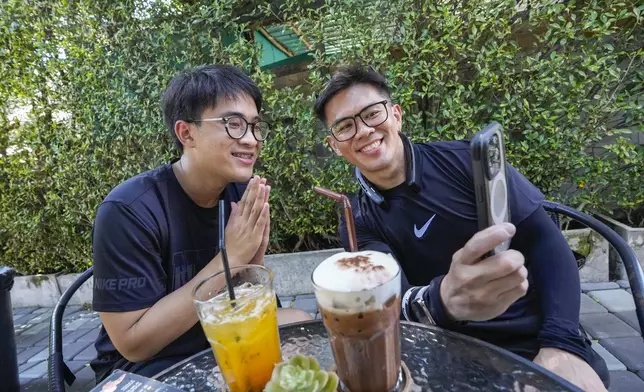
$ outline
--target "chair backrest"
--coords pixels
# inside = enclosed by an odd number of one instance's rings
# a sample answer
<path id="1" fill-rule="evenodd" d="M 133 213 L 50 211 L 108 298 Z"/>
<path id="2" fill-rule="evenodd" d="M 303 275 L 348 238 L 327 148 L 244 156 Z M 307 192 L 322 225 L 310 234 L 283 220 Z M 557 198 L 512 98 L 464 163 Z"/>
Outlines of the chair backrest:
<path id="1" fill-rule="evenodd" d="M 614 248 L 620 257 L 625 267 L 634 299 L 636 310 L 636 314 L 641 330 L 644 331 L 644 275 L 640 264 L 634 251 L 620 235 L 604 223 L 597 219 L 587 214 L 567 206 L 554 202 L 544 201 L 543 206 L 546 211 L 555 214 L 560 214 L 573 219 L 583 224 L 606 239 L 610 245 Z"/>
<path id="2" fill-rule="evenodd" d="M 65 392 L 65 380 L 70 386 L 76 378 L 64 362 L 62 348 L 63 348 L 62 335 L 62 321 L 65 309 L 69 301 L 73 295 L 80 287 L 85 282 L 93 275 L 93 267 L 90 267 L 79 276 L 61 296 L 54 308 L 51 319 L 49 342 L 48 375 L 48 390 L 51 392 Z"/>

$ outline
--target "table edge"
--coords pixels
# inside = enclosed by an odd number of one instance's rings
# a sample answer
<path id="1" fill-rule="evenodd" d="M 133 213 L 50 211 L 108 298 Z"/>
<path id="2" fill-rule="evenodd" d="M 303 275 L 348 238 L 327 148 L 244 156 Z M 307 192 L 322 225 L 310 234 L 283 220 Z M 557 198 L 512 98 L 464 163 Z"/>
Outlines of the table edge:
<path id="1" fill-rule="evenodd" d="M 401 320 L 401 324 L 407 324 L 412 326 L 431 330 L 452 336 L 455 338 L 470 342 L 487 348 L 500 354 L 511 358 L 525 365 L 537 373 L 540 373 L 558 382 L 572 391 L 585 392 L 567 380 L 547 369 L 539 365 L 508 350 L 485 341 L 474 337 L 432 325 L 427 325 L 415 322 Z"/>
<path id="2" fill-rule="evenodd" d="M 571 383 L 567 380 L 549 370 L 508 350 L 477 338 L 456 332 L 433 325 L 428 325 L 404 320 L 400 320 L 401 324 L 406 324 L 418 328 L 422 328 L 453 336 L 454 338 L 464 340 L 490 349 L 500 354 L 511 358 L 525 365 L 537 373 L 540 373 L 556 381 L 565 387 L 572 391 L 584 392 L 580 388 Z M 207 348 L 184 359 L 154 375 L 152 378 L 156 380 L 165 374 L 205 353 L 212 352 L 212 348 Z M 323 323 L 323 320 L 308 320 L 306 321 L 298 322 L 280 326 L 279 329 L 287 327 L 291 328 L 294 327 Z"/>

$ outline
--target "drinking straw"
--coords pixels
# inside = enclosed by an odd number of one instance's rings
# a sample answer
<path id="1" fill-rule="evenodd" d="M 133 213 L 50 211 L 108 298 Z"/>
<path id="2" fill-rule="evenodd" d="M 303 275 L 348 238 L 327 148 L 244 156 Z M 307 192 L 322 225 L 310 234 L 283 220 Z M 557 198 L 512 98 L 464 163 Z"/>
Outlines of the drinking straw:
<path id="1" fill-rule="evenodd" d="M 229 295 L 230 300 L 233 301 L 235 300 L 235 295 L 232 284 L 232 280 L 230 270 L 225 244 L 225 204 L 224 200 L 219 200 L 219 247 L 222 254 L 222 259 L 224 267 L 225 277 Z M 232 305 L 234 308 L 234 303 Z"/>
<path id="2" fill-rule="evenodd" d="M 350 251 L 354 252 L 358 251 L 357 240 L 355 228 L 355 224 L 352 212 L 352 209 L 350 201 L 346 195 L 340 194 L 324 188 L 317 186 L 313 188 L 317 193 L 331 198 L 339 202 L 343 203 L 348 234 L 349 239 Z"/>

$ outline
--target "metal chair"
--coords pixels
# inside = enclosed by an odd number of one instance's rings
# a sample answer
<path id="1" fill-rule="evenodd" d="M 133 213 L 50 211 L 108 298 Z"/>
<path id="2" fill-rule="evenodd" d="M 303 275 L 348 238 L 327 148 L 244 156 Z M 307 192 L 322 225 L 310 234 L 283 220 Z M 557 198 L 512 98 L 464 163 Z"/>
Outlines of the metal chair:
<path id="1" fill-rule="evenodd" d="M 62 330 L 62 321 L 65 309 L 69 301 L 73 295 L 80 287 L 85 282 L 93 275 L 93 267 L 90 267 L 79 276 L 62 295 L 54 308 L 51 319 L 49 342 L 48 375 L 48 390 L 51 392 L 65 392 L 65 382 L 71 386 L 76 378 L 73 373 L 67 366 L 64 361 L 63 353 Z"/>
<path id="2" fill-rule="evenodd" d="M 627 242 L 606 224 L 587 214 L 579 211 L 572 208 L 555 202 L 546 201 L 542 204 L 546 211 L 552 214 L 553 219 L 559 226 L 559 215 L 566 216 L 583 224 L 603 237 L 613 246 L 621 258 L 626 270 L 635 304 L 636 310 L 636 314 L 641 330 L 644 331 L 644 274 L 633 249 L 629 246 Z"/>

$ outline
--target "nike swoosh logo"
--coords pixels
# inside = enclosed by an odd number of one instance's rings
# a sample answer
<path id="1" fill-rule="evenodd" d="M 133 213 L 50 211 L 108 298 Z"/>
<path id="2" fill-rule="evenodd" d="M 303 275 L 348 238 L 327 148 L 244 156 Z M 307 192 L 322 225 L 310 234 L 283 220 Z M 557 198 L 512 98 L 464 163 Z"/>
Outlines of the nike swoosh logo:
<path id="1" fill-rule="evenodd" d="M 415 224 L 414 225 L 414 233 L 416 237 L 420 239 L 425 233 L 434 218 L 435 218 L 436 214 L 434 214 L 419 230 Z"/>

